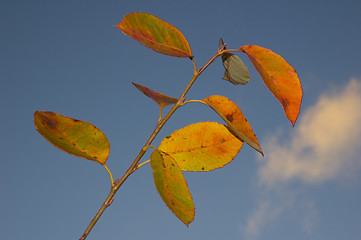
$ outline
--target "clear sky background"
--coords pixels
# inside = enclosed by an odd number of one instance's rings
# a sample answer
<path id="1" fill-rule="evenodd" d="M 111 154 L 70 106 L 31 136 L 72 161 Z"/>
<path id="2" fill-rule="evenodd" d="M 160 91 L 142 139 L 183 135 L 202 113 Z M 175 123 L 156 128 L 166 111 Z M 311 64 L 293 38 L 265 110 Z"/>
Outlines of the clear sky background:
<path id="1" fill-rule="evenodd" d="M 239 239 L 250 240 L 287 239 L 298 240 L 313 239 L 318 240 L 361 239 L 361 13 L 360 0 L 298 1 L 281 0 L 267 1 L 155 1 L 136 0 L 128 1 L 80 1 L 0 0 L 0 240 L 34 239 L 61 240 L 79 238 L 107 195 L 110 185 L 108 174 L 99 164 L 67 154 L 54 147 L 36 132 L 33 122 L 33 113 L 37 110 L 48 110 L 93 123 L 106 134 L 111 144 L 111 152 L 107 164 L 116 179 L 125 172 L 153 130 L 158 117 L 158 106 L 135 88 L 130 82 L 136 82 L 171 96 L 178 97 L 190 79 L 194 67 L 188 59 L 175 58 L 156 53 L 123 34 L 115 27 L 127 13 L 142 11 L 153 14 L 176 26 L 188 39 L 198 66 L 202 66 L 217 50 L 219 37 L 223 37 L 229 49 L 251 44 L 267 47 L 284 57 L 298 72 L 303 85 L 304 95 L 301 112 L 294 129 L 286 118 L 281 106 L 268 90 L 245 55 L 239 55 L 250 69 L 251 81 L 247 86 L 235 86 L 223 80 L 224 71 L 220 58 L 204 72 L 187 95 L 187 99 L 202 99 L 211 95 L 224 95 L 237 103 L 251 124 L 265 153 L 264 159 L 246 144 L 233 162 L 221 169 L 205 173 L 185 173 L 196 208 L 195 220 L 188 228 L 174 216 L 162 201 L 154 186 L 150 166 L 146 165 L 128 179 L 87 239 L 117 239 L 138 240 L 145 239 L 200 240 Z M 176 112 L 152 145 L 158 146 L 161 140 L 175 130 L 199 121 L 223 121 L 210 110 L 199 104 L 188 104 Z M 149 152 L 142 159 L 149 160 Z"/>

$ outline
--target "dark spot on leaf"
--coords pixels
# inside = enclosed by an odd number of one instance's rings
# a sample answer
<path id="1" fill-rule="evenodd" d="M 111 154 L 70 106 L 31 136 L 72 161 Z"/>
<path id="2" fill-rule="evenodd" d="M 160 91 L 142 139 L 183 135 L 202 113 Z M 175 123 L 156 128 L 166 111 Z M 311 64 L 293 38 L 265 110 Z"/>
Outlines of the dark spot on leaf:
<path id="1" fill-rule="evenodd" d="M 168 139 L 172 137 L 171 136 L 167 136 L 164 138 Z"/>
<path id="2" fill-rule="evenodd" d="M 175 206 L 175 204 L 173 200 L 171 200 L 171 205 Z"/>
<path id="3" fill-rule="evenodd" d="M 288 100 L 284 98 L 282 99 L 281 100 L 281 104 L 284 106 L 288 106 L 289 104 Z"/>
<path id="4" fill-rule="evenodd" d="M 205 170 L 205 168 L 203 167 L 200 169 Z"/>
<path id="5" fill-rule="evenodd" d="M 231 115 L 226 115 L 227 120 L 231 122 L 233 121 L 233 116 Z"/>
<path id="6" fill-rule="evenodd" d="M 80 122 L 80 120 L 74 119 L 73 118 L 74 122 Z"/>
<path id="7" fill-rule="evenodd" d="M 248 122 L 248 121 L 245 117 L 245 121 Z"/>
<path id="8" fill-rule="evenodd" d="M 48 127 L 52 129 L 56 128 L 56 123 L 58 123 L 54 120 L 48 118 L 44 118 L 45 122 L 45 123 Z"/>
<path id="9" fill-rule="evenodd" d="M 223 137 L 221 141 L 223 143 L 226 141 Z"/>

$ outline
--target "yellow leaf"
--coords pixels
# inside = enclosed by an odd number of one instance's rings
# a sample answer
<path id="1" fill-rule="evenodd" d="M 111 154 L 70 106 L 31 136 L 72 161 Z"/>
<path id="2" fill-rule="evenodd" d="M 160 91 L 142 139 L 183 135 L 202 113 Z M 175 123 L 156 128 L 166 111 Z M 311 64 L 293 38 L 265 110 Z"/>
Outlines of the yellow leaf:
<path id="1" fill-rule="evenodd" d="M 182 170 L 189 171 L 207 171 L 222 167 L 232 161 L 242 147 L 243 143 L 232 134 L 228 130 L 224 125 L 213 122 L 200 122 L 195 124 L 189 125 L 181 129 L 174 132 L 169 136 L 163 139 L 159 147 L 160 150 L 169 154 L 175 159 Z"/>
<path id="2" fill-rule="evenodd" d="M 190 222 L 194 220 L 195 209 L 191 194 L 189 190 L 185 179 L 181 170 L 174 159 L 169 155 L 161 151 L 155 150 L 150 157 L 150 161 L 151 167 L 153 171 L 153 175 L 156 188 L 165 203 L 172 212 L 184 223 L 188 226 Z"/>
<path id="3" fill-rule="evenodd" d="M 105 164 L 109 155 L 110 145 L 104 133 L 94 126 L 93 124 L 64 116 L 57 113 L 46 111 L 36 111 L 34 115 L 34 121 L 36 129 L 41 135 L 56 147 L 68 153 L 97 162 L 103 165 Z"/>
<path id="4" fill-rule="evenodd" d="M 217 113 L 222 115 L 230 124 L 226 123 L 230 126 L 230 131 L 232 132 L 243 141 L 244 141 L 252 147 L 263 155 L 263 153 L 258 141 L 249 123 L 238 106 L 234 102 L 227 98 L 223 96 L 218 95 L 214 95 L 202 100 L 212 105 L 216 109 L 214 109 Z"/>
<path id="5" fill-rule="evenodd" d="M 287 117 L 292 124 L 294 126 L 300 111 L 301 102 L 303 94 L 300 81 L 297 73 L 294 68 L 290 65 L 279 55 L 266 48 L 253 45 L 247 45 L 240 48 L 243 52 L 245 52 L 262 78 L 264 83 L 281 104 L 283 107 Z"/>

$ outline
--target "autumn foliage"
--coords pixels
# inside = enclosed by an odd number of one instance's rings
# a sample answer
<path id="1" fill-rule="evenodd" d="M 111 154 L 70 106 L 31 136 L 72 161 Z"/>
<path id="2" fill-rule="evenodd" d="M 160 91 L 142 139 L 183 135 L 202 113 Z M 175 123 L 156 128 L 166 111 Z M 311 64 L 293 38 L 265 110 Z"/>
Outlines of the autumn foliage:
<path id="1" fill-rule="evenodd" d="M 220 38 L 218 51 L 201 69 L 196 67 L 190 46 L 183 34 L 173 26 L 153 15 L 146 13 L 139 12 L 126 15 L 116 27 L 125 34 L 149 48 L 157 52 L 171 56 L 190 59 L 194 66 L 194 74 L 188 85 L 179 98 L 171 97 L 139 84 L 133 83 L 135 87 L 158 104 L 160 109 L 159 119 L 156 127 L 149 139 L 124 175 L 113 183 L 112 174 L 105 165 L 109 155 L 110 145 L 104 133 L 92 124 L 87 122 L 74 119 L 50 111 L 35 111 L 34 118 L 36 130 L 46 139 L 56 147 L 73 155 L 94 161 L 104 166 L 109 172 L 111 179 L 111 191 L 103 205 L 80 239 L 85 239 L 102 213 L 110 204 L 114 195 L 129 175 L 148 162 L 152 168 L 155 186 L 165 204 L 187 226 L 194 220 L 195 208 L 187 183 L 183 175 L 183 171 L 208 171 L 223 167 L 234 159 L 245 143 L 263 155 L 263 151 L 255 134 L 246 118 L 237 104 L 226 97 L 218 95 L 210 96 L 202 100 L 186 100 L 186 94 L 196 79 L 217 57 L 221 57 L 225 70 L 224 79 L 235 85 L 246 85 L 250 79 L 248 69 L 240 58 L 234 53 L 245 53 L 262 78 L 263 82 L 281 104 L 288 120 L 294 125 L 299 114 L 302 96 L 301 84 L 295 69 L 291 66 L 279 55 L 266 48 L 253 45 L 248 45 L 235 49 L 227 49 L 225 43 Z M 205 107 L 209 107 L 223 120 L 224 124 L 213 122 L 199 122 L 175 131 L 161 141 L 158 147 L 150 145 L 165 123 L 177 109 L 193 103 L 202 103 Z M 153 149 L 150 160 L 139 164 L 140 160 L 146 151 Z M 164 117 L 162 108 L 169 105 L 174 105 Z"/>

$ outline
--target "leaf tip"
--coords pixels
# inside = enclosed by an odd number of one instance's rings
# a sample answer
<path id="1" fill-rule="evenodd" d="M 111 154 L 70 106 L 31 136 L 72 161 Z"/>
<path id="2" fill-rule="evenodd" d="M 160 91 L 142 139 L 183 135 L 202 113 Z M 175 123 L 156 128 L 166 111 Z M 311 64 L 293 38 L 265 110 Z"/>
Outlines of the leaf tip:
<path id="1" fill-rule="evenodd" d="M 223 40 L 222 37 L 220 37 L 219 42 L 219 46 L 220 48 L 223 47 L 223 49 L 226 49 L 226 45 Z"/>
<path id="2" fill-rule="evenodd" d="M 37 110 L 37 111 L 34 112 L 34 119 L 40 116 L 42 112 L 42 111 Z"/>
<path id="3" fill-rule="evenodd" d="M 264 156 L 264 154 L 262 150 L 260 150 L 260 154 L 261 154 L 263 158 Z"/>
<path id="4" fill-rule="evenodd" d="M 189 224 L 193 222 L 194 221 L 195 213 L 195 207 L 193 207 L 193 212 L 191 217 L 192 218 L 187 220 L 179 218 L 187 227 L 188 228 L 189 228 Z"/>

